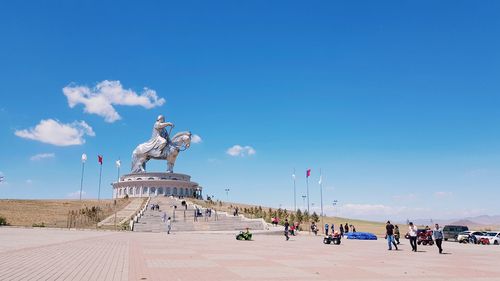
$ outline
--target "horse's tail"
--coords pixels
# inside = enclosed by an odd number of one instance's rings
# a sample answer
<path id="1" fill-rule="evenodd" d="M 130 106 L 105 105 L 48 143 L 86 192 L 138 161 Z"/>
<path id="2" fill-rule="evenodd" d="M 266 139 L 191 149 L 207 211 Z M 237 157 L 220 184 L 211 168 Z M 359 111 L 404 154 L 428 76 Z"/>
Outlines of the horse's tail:
<path id="1" fill-rule="evenodd" d="M 138 172 L 136 167 L 137 165 L 138 159 L 137 152 L 137 148 L 132 152 L 132 155 L 131 159 L 132 157 L 131 167 L 132 173 L 134 173 Z"/>

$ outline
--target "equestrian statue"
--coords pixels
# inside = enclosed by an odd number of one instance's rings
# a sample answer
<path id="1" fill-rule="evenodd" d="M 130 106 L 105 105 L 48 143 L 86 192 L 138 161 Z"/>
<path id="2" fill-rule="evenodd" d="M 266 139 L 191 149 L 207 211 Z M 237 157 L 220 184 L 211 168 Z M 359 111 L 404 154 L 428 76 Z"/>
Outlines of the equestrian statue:
<path id="1" fill-rule="evenodd" d="M 192 135 L 190 131 L 184 132 L 180 132 L 176 134 L 170 139 L 171 130 L 175 127 L 173 123 L 169 122 L 165 122 L 165 119 L 163 115 L 159 115 L 154 125 L 151 139 L 148 141 L 137 146 L 132 154 L 132 158 L 131 173 L 142 173 L 146 172 L 146 164 L 150 159 L 167 160 L 167 172 L 173 173 L 173 169 L 177 157 L 180 151 L 184 151 L 190 147 L 191 139 Z M 167 127 L 170 127 L 169 131 L 167 133 Z"/>

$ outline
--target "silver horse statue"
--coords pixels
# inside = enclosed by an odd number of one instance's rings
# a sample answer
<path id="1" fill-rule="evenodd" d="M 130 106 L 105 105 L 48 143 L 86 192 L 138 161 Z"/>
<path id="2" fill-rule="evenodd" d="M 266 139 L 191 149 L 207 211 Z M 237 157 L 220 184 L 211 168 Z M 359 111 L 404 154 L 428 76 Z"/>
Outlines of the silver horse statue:
<path id="1" fill-rule="evenodd" d="M 190 146 L 192 135 L 190 131 L 176 133 L 170 140 L 169 133 L 166 132 L 166 126 L 174 127 L 172 123 L 164 121 L 164 116 L 159 115 L 153 129 L 153 134 L 151 139 L 147 142 L 141 144 L 136 147 L 132 154 L 132 158 L 131 173 L 145 173 L 146 164 L 150 159 L 167 160 L 167 172 L 173 173 L 173 169 L 179 152 L 188 149 Z"/>

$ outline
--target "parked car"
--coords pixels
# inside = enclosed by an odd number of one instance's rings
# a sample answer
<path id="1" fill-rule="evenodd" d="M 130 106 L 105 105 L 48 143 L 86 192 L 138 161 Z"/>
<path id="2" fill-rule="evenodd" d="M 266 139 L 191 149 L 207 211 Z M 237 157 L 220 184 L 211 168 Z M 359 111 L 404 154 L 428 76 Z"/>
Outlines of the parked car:
<path id="1" fill-rule="evenodd" d="M 467 231 L 469 230 L 467 226 L 453 225 L 445 225 L 443 229 L 444 239 L 446 241 L 449 239 L 453 239 L 457 241 L 458 241 L 458 234 L 461 232 Z"/>
<path id="2" fill-rule="evenodd" d="M 483 237 L 485 234 L 484 232 L 476 231 L 466 231 L 458 234 L 456 239 L 457 239 L 458 242 L 462 243 L 478 243 L 479 239 Z M 471 238 L 472 238 L 472 242 L 471 242 Z"/>
<path id="3" fill-rule="evenodd" d="M 496 245 L 500 245 L 500 232 L 487 232 L 485 236 L 489 240 L 490 244 Z"/>
<path id="4" fill-rule="evenodd" d="M 463 231 L 465 232 L 460 232 L 457 236 L 457 241 L 460 243 L 468 243 L 469 237 L 469 235 L 473 232 L 471 231 Z"/>

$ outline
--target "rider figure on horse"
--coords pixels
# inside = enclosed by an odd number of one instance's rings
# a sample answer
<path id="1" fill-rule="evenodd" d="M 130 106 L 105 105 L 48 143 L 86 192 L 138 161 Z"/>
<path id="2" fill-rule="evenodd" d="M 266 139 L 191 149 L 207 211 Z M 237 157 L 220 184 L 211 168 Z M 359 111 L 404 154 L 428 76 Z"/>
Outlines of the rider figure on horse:
<path id="1" fill-rule="evenodd" d="M 163 115 L 159 115 L 156 122 L 155 122 L 150 142 L 154 142 L 154 147 L 151 151 L 153 157 L 154 156 L 159 157 L 161 154 L 163 150 L 170 142 L 171 141 L 168 133 L 166 129 L 169 126 L 173 128 L 174 124 L 170 122 L 165 122 L 165 119 Z"/>

